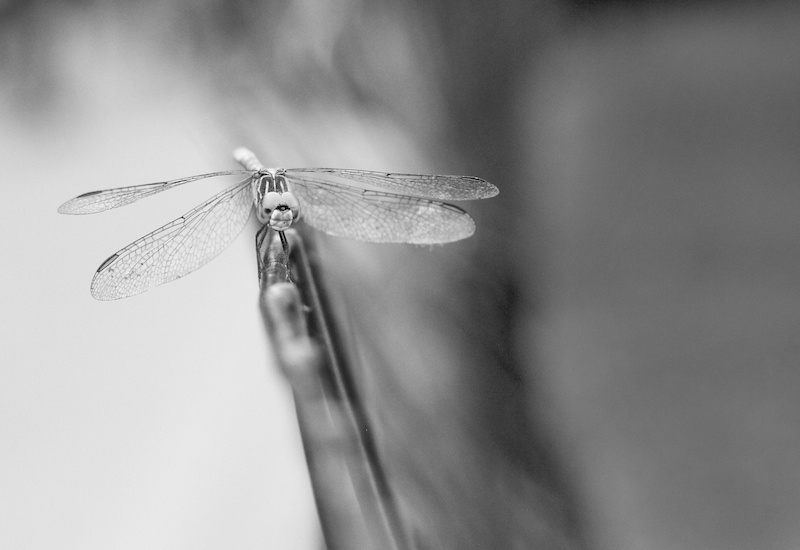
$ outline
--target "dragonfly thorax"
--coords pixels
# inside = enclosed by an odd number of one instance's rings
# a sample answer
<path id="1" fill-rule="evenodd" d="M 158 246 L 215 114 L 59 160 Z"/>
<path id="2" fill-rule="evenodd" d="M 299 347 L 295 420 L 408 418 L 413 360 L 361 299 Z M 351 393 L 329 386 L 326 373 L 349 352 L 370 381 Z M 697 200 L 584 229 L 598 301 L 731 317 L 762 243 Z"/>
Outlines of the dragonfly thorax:
<path id="1" fill-rule="evenodd" d="M 253 179 L 255 209 L 260 223 L 269 224 L 271 228 L 277 231 L 283 231 L 289 228 L 293 221 L 300 216 L 300 203 L 293 193 L 289 191 L 288 183 L 285 178 L 284 169 L 263 169 Z"/>

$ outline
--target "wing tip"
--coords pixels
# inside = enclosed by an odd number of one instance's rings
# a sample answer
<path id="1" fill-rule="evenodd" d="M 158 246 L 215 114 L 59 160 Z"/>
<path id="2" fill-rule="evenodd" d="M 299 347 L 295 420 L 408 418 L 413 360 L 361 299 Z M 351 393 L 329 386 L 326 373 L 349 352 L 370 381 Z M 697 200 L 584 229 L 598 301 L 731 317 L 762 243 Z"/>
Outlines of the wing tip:
<path id="1" fill-rule="evenodd" d="M 483 180 L 485 182 L 487 189 L 485 196 L 482 198 L 491 198 L 497 196 L 500 192 L 499 188 L 493 184 L 487 181 Z"/>

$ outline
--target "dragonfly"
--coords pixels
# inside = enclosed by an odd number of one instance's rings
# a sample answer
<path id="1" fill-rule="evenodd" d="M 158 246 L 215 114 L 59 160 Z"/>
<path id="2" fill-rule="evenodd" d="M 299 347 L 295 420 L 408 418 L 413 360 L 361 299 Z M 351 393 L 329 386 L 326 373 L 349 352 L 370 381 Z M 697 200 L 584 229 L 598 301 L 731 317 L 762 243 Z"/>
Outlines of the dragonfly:
<path id="1" fill-rule="evenodd" d="M 127 205 L 139 200 L 195 181 L 222 176 L 243 176 L 242 180 L 216 194 L 183 215 L 129 244 L 102 262 L 91 281 L 91 294 L 97 300 L 113 300 L 133 296 L 193 272 L 221 253 L 242 232 L 254 209 L 263 231 L 270 229 L 278 232 L 286 252 L 287 242 L 283 232 L 300 221 L 327 234 L 368 242 L 426 244 L 447 243 L 467 238 L 475 232 L 475 223 L 468 213 L 456 206 L 443 202 L 491 198 L 500 192 L 493 184 L 474 176 L 402 174 L 350 169 L 320 168 L 266 168 L 249 149 L 241 147 L 234 151 L 234 157 L 245 169 L 219 171 L 160 182 L 87 192 L 62 204 L 57 211 L 63 214 L 91 214 Z"/>

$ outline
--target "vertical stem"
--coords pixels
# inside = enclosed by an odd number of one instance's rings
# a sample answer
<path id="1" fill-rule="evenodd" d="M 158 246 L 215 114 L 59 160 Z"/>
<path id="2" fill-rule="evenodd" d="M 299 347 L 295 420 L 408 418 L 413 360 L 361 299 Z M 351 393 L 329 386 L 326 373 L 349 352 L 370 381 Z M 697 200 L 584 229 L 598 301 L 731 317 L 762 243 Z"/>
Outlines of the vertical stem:
<path id="1" fill-rule="evenodd" d="M 408 547 L 403 525 L 371 435 L 372 431 L 353 382 L 350 359 L 345 352 L 343 331 L 339 330 L 316 278 L 314 262 L 296 231 L 290 230 L 285 232 L 289 248 L 289 258 L 279 236 L 271 231 L 263 241 L 260 251 L 264 268 L 261 275 L 261 308 L 276 357 L 293 389 L 299 424 L 323 532 L 330 550 L 384 549 L 401 550 Z M 296 284 L 286 282 L 289 264 L 292 270 L 291 278 Z"/>

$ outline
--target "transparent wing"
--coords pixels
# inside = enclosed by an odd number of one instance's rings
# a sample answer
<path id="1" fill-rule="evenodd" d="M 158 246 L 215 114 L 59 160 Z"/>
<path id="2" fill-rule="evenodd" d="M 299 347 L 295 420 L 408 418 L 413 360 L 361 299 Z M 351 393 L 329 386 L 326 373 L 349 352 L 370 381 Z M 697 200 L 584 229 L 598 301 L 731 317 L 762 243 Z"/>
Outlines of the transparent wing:
<path id="1" fill-rule="evenodd" d="M 242 169 L 209 173 L 167 181 L 105 190 L 94 191 L 82 194 L 64 203 L 58 208 L 58 212 L 64 214 L 91 214 L 126 205 L 141 199 L 176 187 L 186 183 L 212 177 L 253 173 Z"/>
<path id="2" fill-rule="evenodd" d="M 340 178 L 419 197 L 442 200 L 468 200 L 488 198 L 498 195 L 499 191 L 495 185 L 476 177 L 448 175 L 429 175 L 390 173 L 347 169 L 316 168 L 286 169 L 286 176 L 291 181 L 317 183 L 325 183 Z"/>
<path id="3" fill-rule="evenodd" d="M 458 207 L 429 199 L 355 188 L 351 186 L 325 182 L 324 184 L 297 180 L 292 188 L 302 201 L 301 218 L 311 226 L 328 234 L 347 237 L 368 242 L 429 244 L 450 242 L 466 238 L 474 232 L 475 225 L 471 217 Z"/>
<path id="4" fill-rule="evenodd" d="M 216 256 L 234 240 L 244 227 L 251 213 L 253 202 L 249 178 L 212 197 L 183 216 L 146 235 L 122 249 L 102 263 L 92 280 L 91 293 L 97 300 L 111 300 L 131 296 L 145 291 L 154 286 L 169 282 L 196 270 Z"/>

